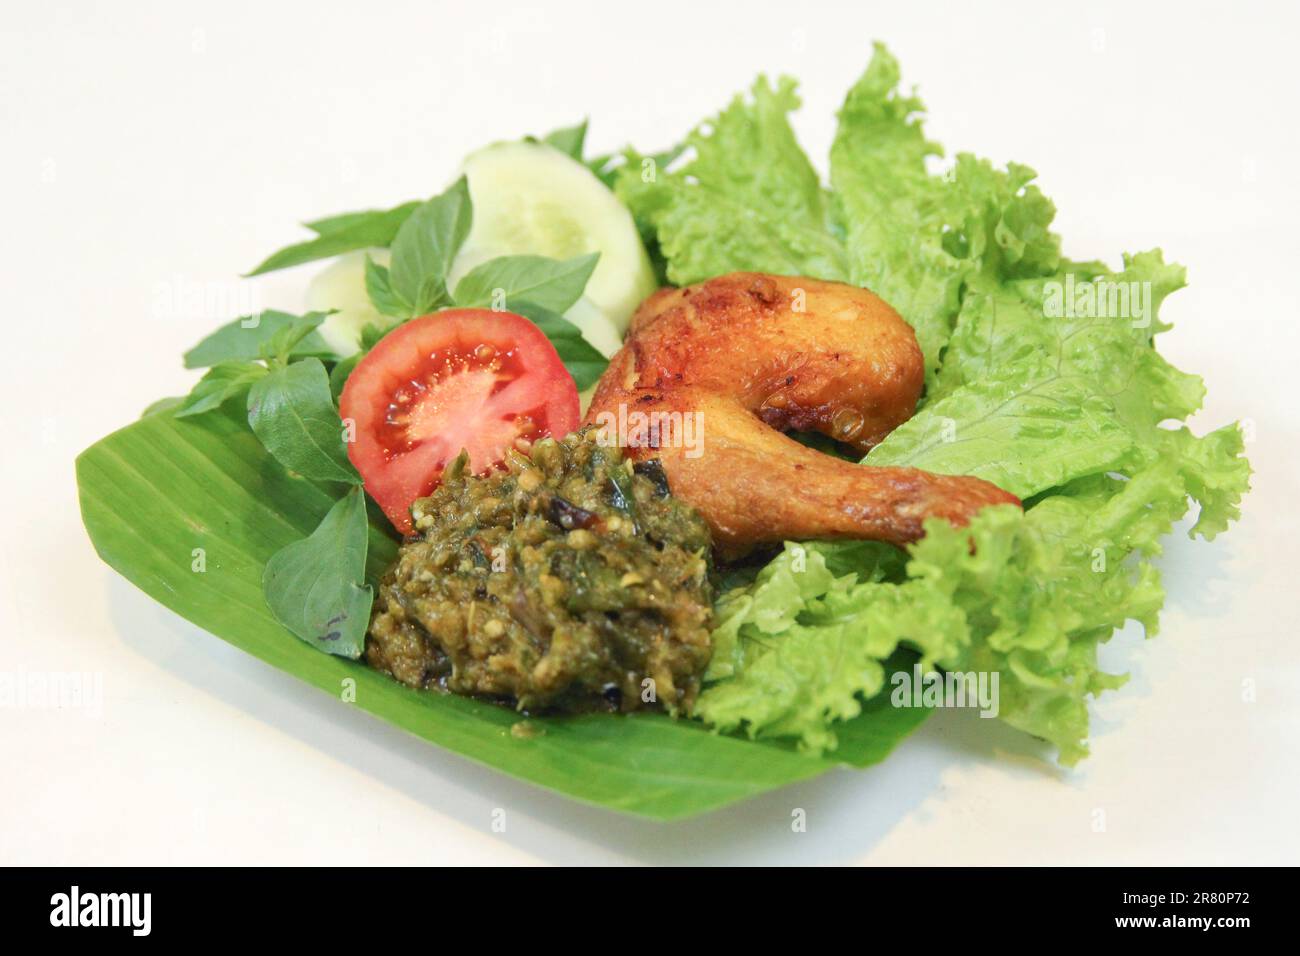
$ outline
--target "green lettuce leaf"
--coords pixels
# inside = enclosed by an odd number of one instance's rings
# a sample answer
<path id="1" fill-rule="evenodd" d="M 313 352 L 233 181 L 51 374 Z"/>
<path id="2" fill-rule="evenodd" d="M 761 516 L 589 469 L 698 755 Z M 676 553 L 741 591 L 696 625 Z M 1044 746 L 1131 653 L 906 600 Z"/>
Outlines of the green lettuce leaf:
<path id="1" fill-rule="evenodd" d="M 947 648 L 942 639 L 955 623 L 953 608 L 915 602 L 899 587 L 875 582 L 858 583 L 855 575 L 834 576 L 816 545 L 788 544 L 784 552 L 763 569 L 754 585 L 723 597 L 714 634 L 715 655 L 705 679 L 715 682 L 698 699 L 695 714 L 723 731 L 745 727 L 752 736 L 797 736 L 802 747 L 816 753 L 836 749 L 839 741 L 830 721 L 853 719 L 862 713 L 862 699 L 874 697 L 885 685 L 887 660 L 896 653 L 903 635 L 917 635 L 912 645 L 927 663 Z"/>
<path id="2" fill-rule="evenodd" d="M 668 279 L 682 286 L 730 271 L 748 270 L 831 279 L 846 278 L 847 265 L 817 173 L 796 141 L 786 115 L 799 105 L 793 79 L 781 78 L 775 86 L 761 76 L 751 89 L 750 100 L 738 96 L 721 114 L 689 134 L 684 145 L 695 155 L 677 169 L 661 168 L 659 162 L 632 155 L 615 178 L 616 193 L 628 204 L 644 231 L 650 232 L 666 262 Z"/>
<path id="3" fill-rule="evenodd" d="M 898 428 L 865 458 L 868 465 L 914 467 L 941 474 L 974 476 L 988 480 L 1022 498 L 1084 476 L 1120 467 L 1133 453 L 1134 440 L 1107 399 L 1095 394 L 1086 381 L 1052 374 L 1036 381 L 1013 378 L 971 384 L 926 407 L 924 411 Z"/>
<path id="4" fill-rule="evenodd" d="M 1186 427 L 1162 432 L 1159 454 L 1175 461 L 1189 493 L 1200 505 L 1198 520 L 1189 533 L 1209 540 L 1226 530 L 1231 522 L 1240 518 L 1240 499 L 1249 487 L 1251 468 L 1244 454 L 1244 439 L 1240 427 L 1234 423 L 1200 437 L 1196 436 Z"/>
<path id="5" fill-rule="evenodd" d="M 1153 633 L 1163 596 L 1157 571 L 1148 563 L 1126 563 L 1129 554 L 1157 554 L 1159 539 L 1187 509 L 1186 492 L 1177 468 L 1166 462 L 1136 479 L 1109 487 L 1081 486 L 1076 494 L 1060 494 L 1024 513 L 1007 505 L 984 510 L 963 530 L 932 518 L 923 539 L 910 547 L 904 580 L 883 582 L 829 574 L 818 544 L 792 545 L 761 573 L 753 587 L 726 596 L 717 636 L 722 662 L 708 673 L 713 682 L 698 699 L 697 714 L 718 729 L 744 728 L 754 737 L 796 737 L 805 750 L 819 754 L 838 745 L 833 721 L 858 715 L 862 704 L 885 688 L 885 661 L 902 646 L 919 653 L 921 664 L 959 673 L 998 673 L 997 708 L 1001 719 L 1058 747 L 1062 763 L 1073 764 L 1087 754 L 1087 697 L 1121 685 L 1124 678 L 1099 669 L 1096 648 L 1129 619 L 1139 620 Z M 805 552 L 803 572 L 790 567 Z"/>
<path id="6" fill-rule="evenodd" d="M 1201 512 L 1190 533 L 1211 538 L 1237 517 L 1250 472 L 1236 425 L 1199 437 L 1177 424 L 1201 407 L 1201 380 L 1172 366 L 1155 348 L 1162 300 L 1185 284 L 1184 270 L 1153 251 L 1124 257 L 1123 270 L 1063 259 L 1051 224 L 1055 207 L 1033 184 L 1034 171 L 1014 163 L 1003 170 L 964 154 L 941 176 L 930 168 L 941 150 L 923 137 L 920 100 L 902 91 L 897 62 L 879 46 L 868 70 L 846 97 L 831 155 L 831 233 L 842 236 L 850 280 L 882 294 L 915 329 L 927 361 L 927 392 L 920 411 L 868 454 L 866 464 L 906 466 L 988 479 L 1027 500 L 1027 509 L 987 508 L 964 530 L 928 521 L 924 538 L 908 549 L 905 569 L 875 546 L 817 543 L 787 544 L 784 553 L 720 600 L 714 659 L 696 713 L 715 728 L 793 739 L 812 754 L 836 748 L 838 722 L 884 700 L 885 662 L 902 647 L 917 653 L 923 666 L 999 675 L 1001 719 L 1057 746 L 1063 764 L 1086 755 L 1087 699 L 1124 681 L 1097 668 L 1096 647 L 1131 619 L 1154 634 L 1164 595 L 1152 560 L 1162 538 L 1196 501 Z M 675 275 L 670 220 L 647 200 L 645 208 Z M 727 269 L 766 268 L 763 256 L 727 259 Z M 689 250 L 690 261 L 707 262 L 707 249 Z"/>
<path id="7" fill-rule="evenodd" d="M 919 116 L 923 109 L 920 99 L 899 92 L 900 73 L 897 61 L 879 44 L 865 74 L 849 92 L 839 114 L 839 125 L 831 150 L 830 174 L 838 214 L 844 224 L 850 282 L 868 287 L 890 303 L 915 330 L 929 369 L 935 369 L 959 306 L 959 293 L 967 267 L 942 246 L 944 181 L 927 173 L 927 159 L 941 154 L 941 148 L 925 139 Z"/>

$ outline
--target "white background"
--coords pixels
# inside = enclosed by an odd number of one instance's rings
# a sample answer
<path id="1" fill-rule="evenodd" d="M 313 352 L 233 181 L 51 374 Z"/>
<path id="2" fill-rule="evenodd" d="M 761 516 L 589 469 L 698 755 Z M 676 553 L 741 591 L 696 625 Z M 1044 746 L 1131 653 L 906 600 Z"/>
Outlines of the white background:
<path id="1" fill-rule="evenodd" d="M 0 514 L 0 669 L 15 674 L 73 670 L 103 674 L 103 713 L 0 708 L 0 863 L 604 863 L 613 862 L 1148 863 L 1297 863 L 1297 741 L 1300 737 L 1300 635 L 1297 624 L 1297 347 L 1296 8 L 1294 4 L 1145 4 L 681 3 L 626 4 L 230 3 L 7 4 L 0 21 L 0 258 L 5 426 Z M 666 146 L 765 71 L 799 76 L 805 101 L 796 129 L 822 168 L 840 98 L 867 62 L 872 38 L 888 42 L 930 106 L 929 134 L 950 147 L 1039 168 L 1071 256 L 1108 258 L 1157 245 L 1189 267 L 1191 286 L 1166 303 L 1163 348 L 1177 365 L 1203 373 L 1210 392 L 1199 430 L 1241 417 L 1253 422 L 1254 487 L 1240 525 L 1210 545 L 1171 538 L 1163 564 L 1171 593 L 1157 640 L 1125 632 L 1105 650 L 1106 662 L 1134 674 L 1129 686 L 1096 704 L 1093 755 L 1074 773 L 1057 770 L 1030 741 L 992 721 L 941 713 L 879 769 L 837 773 L 683 825 L 654 825 L 579 806 L 439 751 L 271 670 L 159 607 L 97 561 L 78 520 L 72 458 L 160 397 L 189 389 L 179 354 L 247 301 L 234 276 L 302 233 L 294 223 L 331 212 L 378 206 L 438 192 L 471 147 L 592 117 L 591 146 Z M 251 283 L 260 304 L 297 307 L 310 266 Z M 230 309 L 169 305 L 166 294 L 199 288 L 229 297 Z M 808 832 L 790 832 L 794 807 L 807 810 Z M 491 832 L 492 810 L 507 810 L 507 833 Z"/>

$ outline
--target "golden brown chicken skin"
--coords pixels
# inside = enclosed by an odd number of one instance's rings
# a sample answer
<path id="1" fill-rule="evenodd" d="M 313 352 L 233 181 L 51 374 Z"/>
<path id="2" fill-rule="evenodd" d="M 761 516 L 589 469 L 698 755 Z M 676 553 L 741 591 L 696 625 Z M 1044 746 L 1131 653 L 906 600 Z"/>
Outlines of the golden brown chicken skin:
<path id="1" fill-rule="evenodd" d="M 629 337 L 599 382 L 585 420 L 608 430 L 633 459 L 659 458 L 672 492 L 695 507 L 710 525 L 720 552 L 733 557 L 757 545 L 793 539 L 860 538 L 903 544 L 920 538 L 924 519 L 937 515 L 961 526 L 984 505 L 1019 502 L 1016 497 L 981 479 L 937 475 L 915 469 L 858 465 L 811 449 L 780 433 L 787 428 L 819 432 L 865 453 L 913 413 L 924 383 L 924 362 L 913 331 L 889 305 L 866 289 L 805 278 L 734 272 L 688 288 L 660 290 L 643 303 L 632 321 Z"/>

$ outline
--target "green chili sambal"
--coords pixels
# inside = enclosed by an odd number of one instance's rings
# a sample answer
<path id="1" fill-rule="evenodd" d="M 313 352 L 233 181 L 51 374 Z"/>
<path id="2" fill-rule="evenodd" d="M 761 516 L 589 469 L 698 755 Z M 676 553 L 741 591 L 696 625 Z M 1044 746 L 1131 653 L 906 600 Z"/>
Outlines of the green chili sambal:
<path id="1" fill-rule="evenodd" d="M 411 506 L 416 535 L 403 544 L 397 562 L 381 583 L 366 647 L 367 662 L 408 685 L 511 700 L 522 710 L 634 709 L 655 702 L 672 713 L 689 712 L 711 653 L 709 636 L 714 590 L 710 534 L 701 516 L 671 495 L 656 461 L 634 464 L 598 441 L 599 430 L 588 428 L 560 440 L 542 439 L 526 453 L 510 451 L 504 469 L 478 478 L 465 473 L 463 456 L 450 465 L 439 488 Z"/>

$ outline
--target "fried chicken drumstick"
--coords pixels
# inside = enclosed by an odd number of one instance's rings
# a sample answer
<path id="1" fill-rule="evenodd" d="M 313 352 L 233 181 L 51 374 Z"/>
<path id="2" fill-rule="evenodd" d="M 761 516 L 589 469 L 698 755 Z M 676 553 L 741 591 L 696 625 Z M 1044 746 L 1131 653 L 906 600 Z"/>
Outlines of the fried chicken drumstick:
<path id="1" fill-rule="evenodd" d="M 643 303 L 633 319 L 629 337 L 599 382 L 586 421 L 608 429 L 621 422 L 618 439 L 633 460 L 659 459 L 673 493 L 695 507 L 710 525 L 720 552 L 734 557 L 758 545 L 793 539 L 860 538 L 903 544 L 920 538 L 924 519 L 937 516 L 962 526 L 984 505 L 1020 502 L 1016 497 L 979 478 L 936 475 L 916 469 L 859 465 L 813 450 L 781 433 L 789 429 L 816 431 L 865 453 L 913 414 L 924 383 L 923 357 L 912 330 L 890 306 L 866 289 L 805 278 L 734 272 L 687 288 L 660 290 Z"/>

